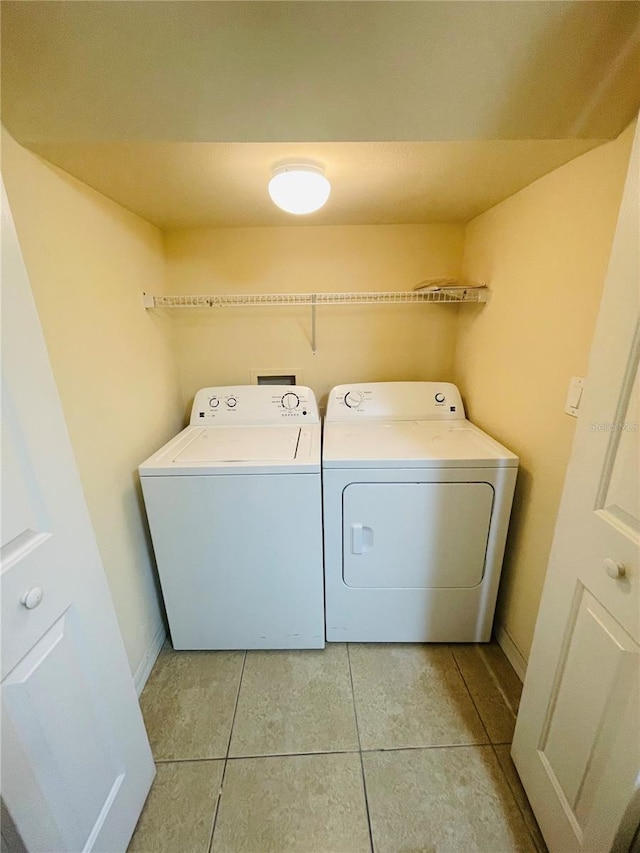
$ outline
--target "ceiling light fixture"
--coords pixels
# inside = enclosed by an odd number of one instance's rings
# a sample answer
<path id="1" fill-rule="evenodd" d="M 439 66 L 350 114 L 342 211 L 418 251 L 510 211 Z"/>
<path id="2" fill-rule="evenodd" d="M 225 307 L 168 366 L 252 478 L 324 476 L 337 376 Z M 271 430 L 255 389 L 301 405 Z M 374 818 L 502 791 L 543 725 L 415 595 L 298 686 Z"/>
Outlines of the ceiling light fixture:
<path id="1" fill-rule="evenodd" d="M 300 215 L 312 213 L 321 208 L 329 198 L 331 187 L 329 180 L 325 177 L 325 168 L 323 164 L 316 161 L 306 160 L 292 160 L 275 164 L 272 171 L 273 175 L 268 185 L 269 195 L 276 206 L 289 213 Z"/>

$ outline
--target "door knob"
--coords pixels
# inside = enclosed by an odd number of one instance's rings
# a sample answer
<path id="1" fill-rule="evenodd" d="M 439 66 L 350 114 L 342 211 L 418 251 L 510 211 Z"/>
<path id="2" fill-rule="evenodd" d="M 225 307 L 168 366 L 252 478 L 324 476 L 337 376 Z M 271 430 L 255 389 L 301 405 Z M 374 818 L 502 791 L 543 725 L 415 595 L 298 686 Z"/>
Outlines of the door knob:
<path id="1" fill-rule="evenodd" d="M 41 587 L 37 586 L 29 590 L 23 594 L 20 600 L 21 604 L 26 608 L 30 610 L 35 608 L 41 603 L 43 596 L 43 591 Z"/>
<path id="2" fill-rule="evenodd" d="M 612 578 L 617 579 L 624 577 L 626 573 L 626 568 L 624 564 L 613 560 L 607 557 L 604 562 L 604 567 L 607 575 Z"/>

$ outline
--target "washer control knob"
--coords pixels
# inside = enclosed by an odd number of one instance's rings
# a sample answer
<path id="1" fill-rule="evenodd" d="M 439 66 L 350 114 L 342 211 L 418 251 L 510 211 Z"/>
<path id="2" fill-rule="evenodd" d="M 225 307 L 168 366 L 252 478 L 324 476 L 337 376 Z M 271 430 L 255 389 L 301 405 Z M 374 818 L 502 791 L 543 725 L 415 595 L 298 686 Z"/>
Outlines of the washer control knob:
<path id="1" fill-rule="evenodd" d="M 435 401 L 438 403 L 444 403 L 445 401 L 445 396 L 443 393 L 439 392 L 435 394 Z"/>
<path id="2" fill-rule="evenodd" d="M 226 399 L 226 404 L 228 408 L 235 408 L 237 404 L 237 399 L 234 397 L 230 397 Z"/>
<path id="3" fill-rule="evenodd" d="M 210 398 L 209 403 L 210 407 L 214 409 L 218 407 L 220 402 L 219 398 L 214 396 L 215 397 Z"/>
<path id="4" fill-rule="evenodd" d="M 283 408 L 290 410 L 296 409 L 299 405 L 300 401 L 298 395 L 292 392 L 287 392 L 282 396 L 281 401 Z"/>
<path id="5" fill-rule="evenodd" d="M 20 602 L 26 609 L 31 610 L 37 607 L 41 603 L 43 596 L 43 592 L 42 587 L 36 586 L 23 594 L 20 600 Z"/>
<path id="6" fill-rule="evenodd" d="M 358 391 L 348 391 L 344 398 L 344 401 L 347 406 L 351 408 L 357 408 L 363 401 L 363 397 L 362 392 Z"/>
<path id="7" fill-rule="evenodd" d="M 604 566 L 606 574 L 610 577 L 616 579 L 623 578 L 626 574 L 626 568 L 624 564 L 613 560 L 609 558 L 604 560 Z"/>

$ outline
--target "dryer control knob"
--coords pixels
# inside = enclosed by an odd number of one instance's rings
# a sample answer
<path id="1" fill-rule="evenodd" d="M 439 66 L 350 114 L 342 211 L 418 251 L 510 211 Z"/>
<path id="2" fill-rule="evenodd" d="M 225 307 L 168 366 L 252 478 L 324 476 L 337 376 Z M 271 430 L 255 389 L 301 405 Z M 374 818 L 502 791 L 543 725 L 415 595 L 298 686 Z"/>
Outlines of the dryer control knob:
<path id="1" fill-rule="evenodd" d="M 234 408 L 237 404 L 237 399 L 234 397 L 230 397 L 226 400 L 226 404 L 228 408 Z"/>
<path id="2" fill-rule="evenodd" d="M 348 391 L 344 398 L 344 401 L 347 406 L 351 408 L 357 408 L 363 401 L 363 394 L 359 391 Z"/>
<path id="3" fill-rule="evenodd" d="M 219 405 L 219 398 L 215 397 L 211 397 L 209 401 L 209 404 L 211 408 L 217 408 Z"/>
<path id="4" fill-rule="evenodd" d="M 444 403 L 445 401 L 445 396 L 443 393 L 439 392 L 435 394 L 435 401 L 438 403 Z"/>
<path id="5" fill-rule="evenodd" d="M 281 402 L 284 409 L 292 410 L 298 407 L 300 402 L 298 395 L 292 392 L 286 392 L 282 397 Z"/>

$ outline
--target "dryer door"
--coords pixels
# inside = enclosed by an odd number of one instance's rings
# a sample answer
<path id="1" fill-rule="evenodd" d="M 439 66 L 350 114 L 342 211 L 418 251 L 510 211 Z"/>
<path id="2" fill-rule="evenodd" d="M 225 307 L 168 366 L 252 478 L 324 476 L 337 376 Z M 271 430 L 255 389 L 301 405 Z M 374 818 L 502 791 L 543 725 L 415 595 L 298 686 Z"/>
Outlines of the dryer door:
<path id="1" fill-rule="evenodd" d="M 494 495 L 493 486 L 484 482 L 444 483 L 352 483 L 343 491 L 343 578 L 346 585 L 359 588 L 460 588 L 477 586 L 482 580 Z"/>

